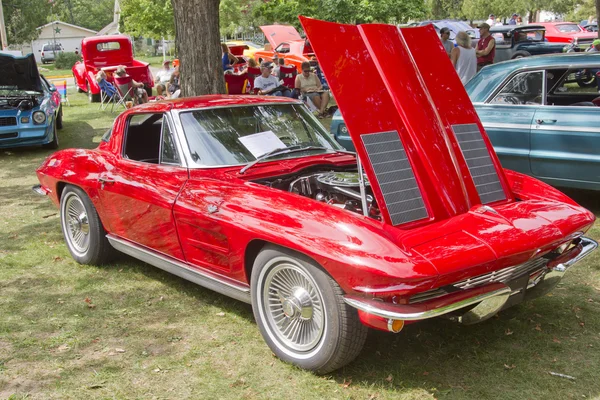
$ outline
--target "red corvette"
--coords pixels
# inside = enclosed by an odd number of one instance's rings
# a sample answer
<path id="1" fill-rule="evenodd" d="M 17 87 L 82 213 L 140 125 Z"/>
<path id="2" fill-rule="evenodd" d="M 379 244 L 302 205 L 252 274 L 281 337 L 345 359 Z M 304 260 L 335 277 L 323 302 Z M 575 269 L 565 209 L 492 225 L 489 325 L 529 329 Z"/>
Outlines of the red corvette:
<path id="1" fill-rule="evenodd" d="M 68 249 L 79 263 L 99 264 L 109 261 L 115 249 L 218 292 L 252 304 L 255 318 L 267 344 L 281 359 L 322 374 L 336 369 L 355 359 L 363 345 L 368 327 L 399 333 L 405 324 L 443 315 L 465 324 L 480 322 L 517 303 L 541 295 L 553 287 L 569 267 L 591 252 L 598 244 L 583 235 L 595 223 L 593 215 L 560 192 L 532 178 L 503 169 L 457 76 L 432 26 L 399 30 L 391 25 L 342 25 L 302 18 L 303 23 L 343 113 L 358 154 L 343 152 L 304 105 L 286 98 L 251 96 L 207 96 L 142 105 L 123 112 L 95 150 L 62 150 L 51 155 L 37 171 L 41 185 L 34 188 L 60 206 L 61 223 Z"/>

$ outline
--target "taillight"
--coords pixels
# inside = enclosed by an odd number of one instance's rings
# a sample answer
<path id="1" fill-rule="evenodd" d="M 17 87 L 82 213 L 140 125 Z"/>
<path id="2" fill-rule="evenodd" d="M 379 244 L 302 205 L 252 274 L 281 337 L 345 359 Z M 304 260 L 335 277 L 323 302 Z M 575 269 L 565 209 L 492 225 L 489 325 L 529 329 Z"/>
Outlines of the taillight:
<path id="1" fill-rule="evenodd" d="M 44 52 L 42 52 L 41 55 L 44 56 Z"/>

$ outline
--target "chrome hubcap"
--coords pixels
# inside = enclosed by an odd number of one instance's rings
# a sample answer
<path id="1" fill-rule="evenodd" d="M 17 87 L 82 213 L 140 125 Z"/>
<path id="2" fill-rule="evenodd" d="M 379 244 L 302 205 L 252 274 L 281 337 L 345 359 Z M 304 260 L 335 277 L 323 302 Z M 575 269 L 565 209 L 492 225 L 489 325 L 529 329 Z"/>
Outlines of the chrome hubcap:
<path id="1" fill-rule="evenodd" d="M 79 253 L 85 253 L 89 246 L 89 233 L 90 231 L 88 217 L 84 206 L 80 199 L 77 196 L 73 195 L 66 200 L 65 209 L 66 234 L 73 249 Z"/>
<path id="2" fill-rule="evenodd" d="M 299 266 L 287 262 L 278 265 L 271 270 L 266 277 L 262 295 L 267 322 L 270 329 L 283 345 L 297 351 L 309 351 L 318 345 L 323 335 L 325 323 L 325 316 L 322 296 L 314 280 Z"/>

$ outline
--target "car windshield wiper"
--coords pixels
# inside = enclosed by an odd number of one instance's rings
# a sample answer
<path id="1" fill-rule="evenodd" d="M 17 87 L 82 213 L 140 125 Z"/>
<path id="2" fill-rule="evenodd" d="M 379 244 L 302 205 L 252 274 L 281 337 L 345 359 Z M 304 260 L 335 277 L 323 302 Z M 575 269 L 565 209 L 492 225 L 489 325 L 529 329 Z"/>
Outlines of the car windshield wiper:
<path id="1" fill-rule="evenodd" d="M 291 153 L 310 150 L 337 150 L 324 147 L 314 146 L 306 146 L 296 145 L 294 146 L 281 148 L 277 148 L 262 155 L 247 164 L 240 170 L 239 174 L 243 174 L 250 168 L 259 162 L 274 156 Z"/>

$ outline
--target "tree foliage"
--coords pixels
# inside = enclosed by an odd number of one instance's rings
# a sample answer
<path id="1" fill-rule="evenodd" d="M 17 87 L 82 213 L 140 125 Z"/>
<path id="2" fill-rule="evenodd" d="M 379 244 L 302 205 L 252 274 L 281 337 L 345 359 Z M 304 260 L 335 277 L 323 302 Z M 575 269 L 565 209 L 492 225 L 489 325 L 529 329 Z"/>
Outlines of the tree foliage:
<path id="1" fill-rule="evenodd" d="M 53 20 L 58 19 L 58 20 L 98 31 L 113 21 L 114 5 L 114 0 L 55 0 L 52 4 L 54 16 Z"/>
<path id="2" fill-rule="evenodd" d="M 36 28 L 47 23 L 47 17 L 51 12 L 51 4 L 46 0 L 3 0 L 3 10 L 7 35 L 8 44 L 21 44 L 35 39 L 39 36 L 39 32 Z"/>
<path id="3" fill-rule="evenodd" d="M 159 38 L 163 36 L 168 37 L 174 36 L 175 28 L 172 4 L 170 0 L 122 0 L 120 4 L 121 8 L 120 22 L 121 22 L 120 30 L 134 36 L 141 36 L 155 38 Z"/>

